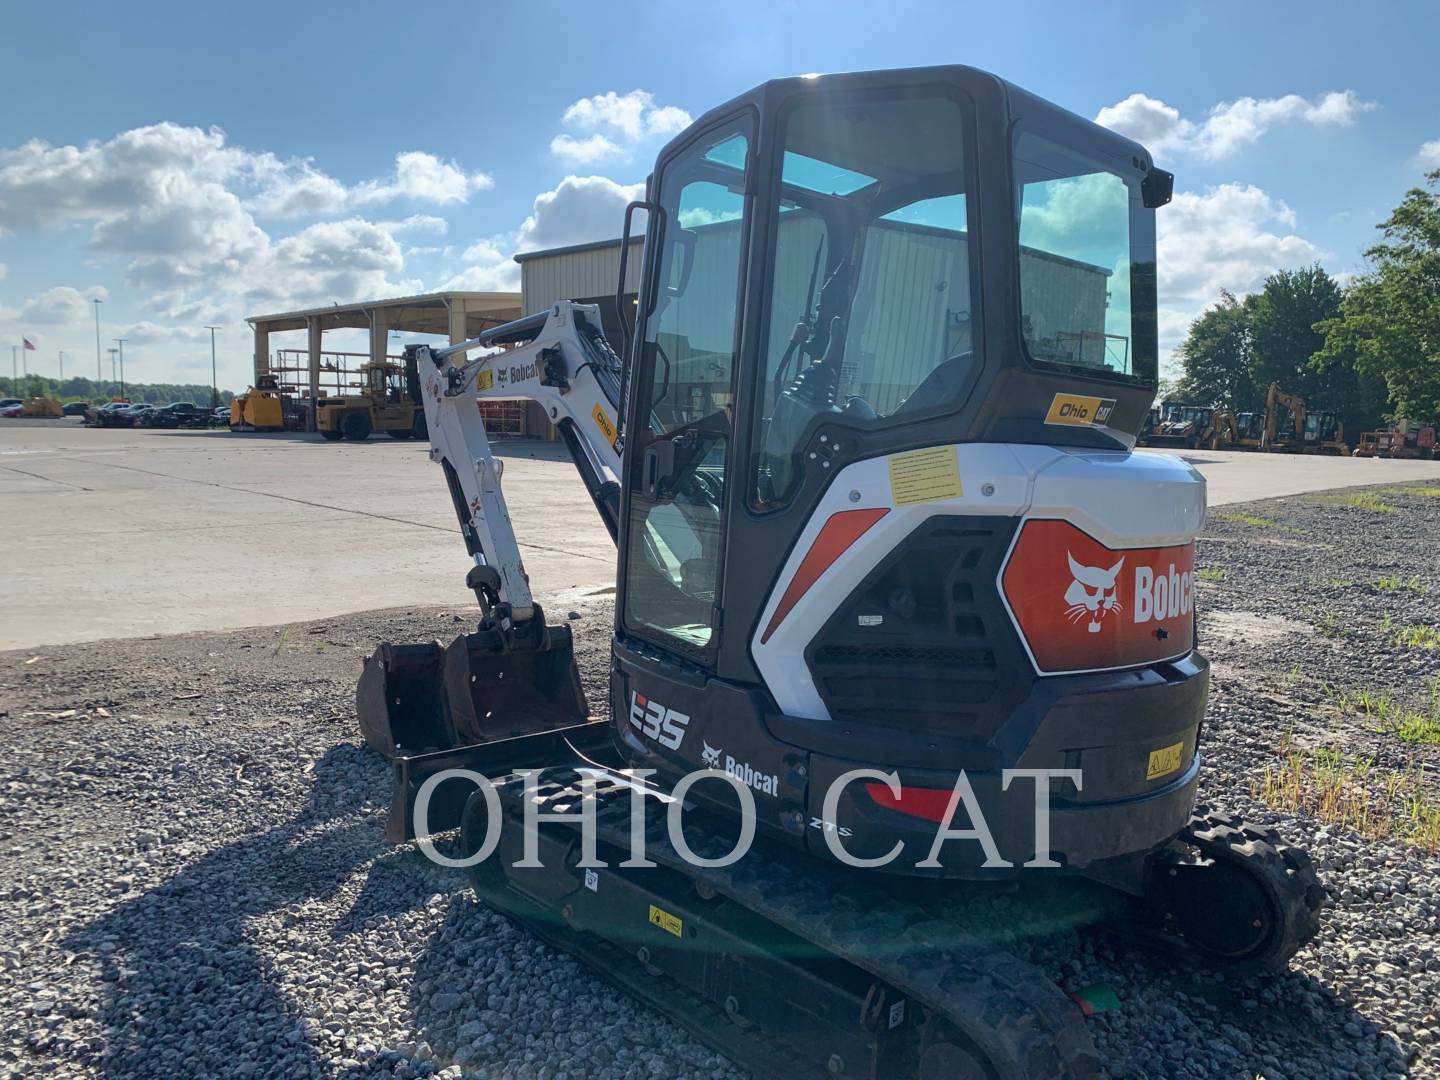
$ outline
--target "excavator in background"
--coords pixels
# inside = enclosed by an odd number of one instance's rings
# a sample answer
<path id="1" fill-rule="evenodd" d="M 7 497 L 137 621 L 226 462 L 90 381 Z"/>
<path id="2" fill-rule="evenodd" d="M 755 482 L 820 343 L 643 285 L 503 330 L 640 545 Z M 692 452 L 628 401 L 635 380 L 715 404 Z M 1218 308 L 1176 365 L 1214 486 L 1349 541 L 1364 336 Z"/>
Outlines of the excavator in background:
<path id="1" fill-rule="evenodd" d="M 1132 453 L 1157 381 L 1155 210 L 1170 200 L 1172 180 L 1141 146 L 980 70 L 940 67 L 774 80 L 706 113 L 661 150 L 643 199 L 626 210 L 619 281 L 624 284 L 633 214 L 647 214 L 638 299 L 616 350 L 594 306 L 565 301 L 452 347 L 411 346 L 417 400 L 464 539 L 480 623 L 449 643 L 380 644 L 356 687 L 361 732 L 394 770 L 387 838 L 397 843 L 460 827 L 453 849 L 480 897 L 757 1072 L 801 1077 L 1029 1080 L 1100 1075 L 1099 1057 L 1075 1003 L 1006 941 L 1089 922 L 1241 975 L 1278 971 L 1315 932 L 1323 892 L 1308 858 L 1272 830 L 1195 803 L 1209 668 L 1195 641 L 1194 546 L 1205 515 L 1205 481 L 1178 457 Z M 549 624 L 524 568 L 477 400 L 537 400 L 555 424 L 619 552 L 606 717 L 590 715 L 567 624 Z M 1114 333 L 1124 324 L 1130 347 L 1087 358 L 1056 343 Z"/>
<path id="2" fill-rule="evenodd" d="M 1267 394 L 1265 421 L 1265 429 L 1260 449 L 1267 452 L 1286 453 L 1299 453 L 1302 449 L 1306 409 L 1304 401 L 1299 396 L 1283 392 L 1277 383 L 1271 382 Z M 1280 419 L 1280 409 L 1285 409 L 1284 421 Z"/>
<path id="3" fill-rule="evenodd" d="M 1304 423 L 1301 449 L 1301 453 L 1346 456 L 1349 452 L 1349 447 L 1345 440 L 1343 424 L 1334 412 L 1326 411 L 1306 411 Z"/>

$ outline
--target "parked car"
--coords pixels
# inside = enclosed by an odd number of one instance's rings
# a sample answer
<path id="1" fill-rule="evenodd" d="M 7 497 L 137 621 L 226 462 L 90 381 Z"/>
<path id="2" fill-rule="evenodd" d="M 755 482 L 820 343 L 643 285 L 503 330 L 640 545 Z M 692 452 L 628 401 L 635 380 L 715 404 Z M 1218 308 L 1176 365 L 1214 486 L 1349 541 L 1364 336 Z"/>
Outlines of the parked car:
<path id="1" fill-rule="evenodd" d="M 211 426 L 218 427 L 229 427 L 231 416 L 231 410 L 230 406 L 220 406 L 212 410 L 210 420 Z"/>
<path id="2" fill-rule="evenodd" d="M 0 399 L 0 410 L 6 409 L 18 405 L 23 404 L 23 399 L 15 398 L 10 398 Z"/>
<path id="3" fill-rule="evenodd" d="M 148 426 L 161 428 L 198 427 L 207 427 L 210 417 L 209 411 L 199 409 L 193 402 L 175 402 L 153 410 L 147 418 Z"/>
<path id="4" fill-rule="evenodd" d="M 120 426 L 143 427 L 146 423 L 149 414 L 160 407 L 153 403 L 136 403 L 124 407 L 116 411 L 116 423 Z"/>
<path id="5" fill-rule="evenodd" d="M 62 411 L 62 415 L 67 416 L 84 416 L 90 407 L 86 402 L 71 402 L 64 405 Z"/>
<path id="6" fill-rule="evenodd" d="M 22 415 L 23 411 L 23 402 L 8 403 L 0 403 L 0 417 L 18 417 Z"/>

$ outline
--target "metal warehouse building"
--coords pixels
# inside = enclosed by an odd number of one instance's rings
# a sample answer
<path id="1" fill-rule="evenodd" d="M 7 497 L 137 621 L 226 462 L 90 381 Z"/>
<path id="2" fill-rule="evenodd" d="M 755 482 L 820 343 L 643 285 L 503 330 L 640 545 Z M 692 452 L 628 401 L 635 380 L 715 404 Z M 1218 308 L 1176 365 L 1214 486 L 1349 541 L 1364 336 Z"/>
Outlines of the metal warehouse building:
<path id="1" fill-rule="evenodd" d="M 618 342 L 619 328 L 614 305 L 614 300 L 620 265 L 621 240 L 616 239 L 515 255 L 522 272 L 521 292 L 522 306 L 527 314 L 540 311 L 561 299 L 600 305 L 607 333 Z M 638 287 L 642 259 L 643 237 L 632 239 L 627 264 L 626 298 L 633 299 Z"/>

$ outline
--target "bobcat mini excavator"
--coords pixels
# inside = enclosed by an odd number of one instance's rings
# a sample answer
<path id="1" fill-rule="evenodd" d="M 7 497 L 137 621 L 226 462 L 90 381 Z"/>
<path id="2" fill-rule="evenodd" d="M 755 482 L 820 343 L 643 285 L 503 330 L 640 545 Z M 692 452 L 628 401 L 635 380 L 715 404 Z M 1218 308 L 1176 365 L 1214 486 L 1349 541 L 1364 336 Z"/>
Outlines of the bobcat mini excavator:
<path id="1" fill-rule="evenodd" d="M 1204 962 L 1248 974 L 1276 972 L 1315 934 L 1322 891 L 1307 857 L 1270 831 L 1195 805 L 1209 667 L 1195 645 L 1193 558 L 1206 507 L 1204 479 L 1179 458 L 1130 452 L 1153 399 L 1157 372 L 1155 214 L 1173 185 L 1139 145 L 974 68 L 935 68 L 774 80 L 704 115 L 661 151 L 643 201 L 626 210 L 620 281 L 634 210 L 648 213 L 638 298 L 616 295 L 624 344 L 612 351 L 598 306 L 564 302 L 450 348 L 413 348 L 414 381 L 469 552 L 480 625 L 449 644 L 382 645 L 366 662 L 356 695 L 363 733 L 395 769 L 387 836 L 395 843 L 456 827 L 479 894 L 761 1075 L 1039 1079 L 1097 1074 L 1101 1065 L 1078 1008 L 1041 970 L 1005 947 L 1019 936 L 1095 921 Z M 476 399 L 533 398 L 554 421 L 620 553 L 607 720 L 590 722 L 567 625 L 548 625 L 525 573 Z M 1064 341 L 1106 340 L 1086 361 Z M 687 815 L 678 841 L 665 828 L 670 812 Z M 750 829 L 744 857 L 724 859 Z"/>

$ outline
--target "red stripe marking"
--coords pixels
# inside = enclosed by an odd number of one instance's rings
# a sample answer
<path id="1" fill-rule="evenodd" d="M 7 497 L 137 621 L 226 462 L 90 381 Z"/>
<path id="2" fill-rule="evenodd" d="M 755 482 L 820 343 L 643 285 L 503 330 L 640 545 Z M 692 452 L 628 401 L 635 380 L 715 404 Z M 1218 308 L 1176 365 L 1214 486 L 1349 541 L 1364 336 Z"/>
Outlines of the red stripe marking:
<path id="1" fill-rule="evenodd" d="M 832 514 L 823 526 L 786 589 L 762 636 L 762 644 L 766 642 L 795 605 L 822 574 L 861 536 L 889 512 L 887 508 L 842 511 Z"/>
<path id="2" fill-rule="evenodd" d="M 866 792 L 877 806 L 933 822 L 943 822 L 953 793 L 951 789 L 932 789 L 909 787 L 902 787 L 901 794 L 897 799 L 887 784 L 872 782 L 864 785 Z"/>

